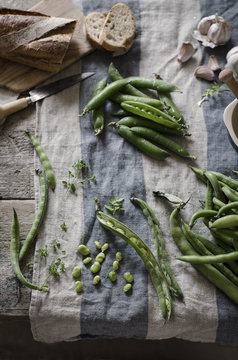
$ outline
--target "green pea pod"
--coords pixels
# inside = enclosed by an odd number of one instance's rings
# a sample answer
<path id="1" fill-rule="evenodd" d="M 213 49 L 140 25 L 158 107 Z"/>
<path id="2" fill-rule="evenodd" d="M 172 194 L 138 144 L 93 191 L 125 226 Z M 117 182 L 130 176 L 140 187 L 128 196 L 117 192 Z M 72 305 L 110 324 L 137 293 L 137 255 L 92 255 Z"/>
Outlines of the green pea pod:
<path id="1" fill-rule="evenodd" d="M 141 97 L 124 94 L 118 92 L 110 97 L 111 100 L 115 102 L 120 103 L 127 101 L 134 101 L 147 104 L 155 107 L 159 109 L 164 109 L 165 107 L 163 102 L 157 99 L 148 97 Z"/>
<path id="2" fill-rule="evenodd" d="M 16 211 L 13 208 L 14 212 L 14 213 L 11 230 L 11 240 L 10 251 L 12 267 L 17 277 L 22 284 L 29 288 L 33 290 L 36 290 L 48 292 L 49 288 L 45 286 L 40 287 L 27 281 L 23 275 L 21 269 L 20 270 L 19 260 L 20 240 L 20 227 Z"/>
<path id="3" fill-rule="evenodd" d="M 30 246 L 32 244 L 36 237 L 43 219 L 45 212 L 47 204 L 48 192 L 48 188 L 46 179 L 44 173 L 40 173 L 41 192 L 41 196 L 39 204 L 37 213 L 35 219 L 31 228 L 20 250 L 19 259 L 20 263 L 24 257 L 25 257 Z"/>
<path id="4" fill-rule="evenodd" d="M 234 202 L 229 203 L 222 206 L 219 210 L 217 215 L 220 216 L 221 214 L 229 212 L 231 210 L 238 209 L 238 201 L 234 201 Z"/>
<path id="5" fill-rule="evenodd" d="M 92 111 L 92 116 L 93 120 L 94 128 L 95 135 L 99 135 L 103 130 L 104 126 L 104 108 L 103 103 L 102 105 L 96 108 Z M 106 87 L 107 83 L 107 78 L 104 78 L 98 82 L 95 86 L 93 90 L 92 97 L 96 96 L 97 95 Z"/>
<path id="6" fill-rule="evenodd" d="M 160 133 L 152 129 L 146 128 L 147 127 L 142 127 L 136 126 L 138 127 L 132 127 L 131 130 L 132 131 L 136 133 L 138 135 L 159 145 L 163 145 L 166 149 L 171 151 L 179 156 L 190 159 L 196 159 L 196 157 L 190 154 L 189 153 L 184 147 Z"/>
<path id="7" fill-rule="evenodd" d="M 230 299 L 234 301 L 234 303 L 238 304 L 238 287 L 234 284 L 224 275 L 211 264 L 192 264 L 194 268 L 204 275 L 207 279 L 227 295 Z M 196 255 L 194 256 L 200 255 L 192 247 L 186 238 L 182 231 L 178 217 L 180 210 L 182 206 L 178 205 L 172 212 L 170 216 L 170 228 L 172 236 L 176 244 L 180 250 L 184 255 Z"/>
<path id="8" fill-rule="evenodd" d="M 194 256 L 192 255 L 177 257 L 177 259 L 183 261 L 198 264 L 211 264 L 228 262 L 238 260 L 238 251 L 235 251 L 230 253 L 221 255 L 201 256 Z"/>
<path id="9" fill-rule="evenodd" d="M 161 149 L 153 144 L 147 140 L 135 134 L 127 127 L 123 125 L 119 125 L 116 123 L 111 123 L 108 125 L 115 127 L 119 134 L 136 147 L 148 156 L 157 160 L 163 160 L 170 155 L 169 154 L 169 153 Z"/>
<path id="10" fill-rule="evenodd" d="M 180 136 L 184 136 L 189 135 L 183 128 L 179 129 L 175 129 L 166 127 L 148 119 L 137 116 L 130 116 L 132 115 L 121 118 L 118 122 L 119 125 L 124 125 L 130 127 L 135 127 L 137 126 L 149 128 L 157 131 L 161 133 L 167 134 Z"/>
<path id="11" fill-rule="evenodd" d="M 35 149 L 39 156 L 45 171 L 46 176 L 52 189 L 53 190 L 54 190 L 56 185 L 55 178 L 52 167 L 48 158 L 43 148 L 37 139 L 27 130 L 25 130 L 26 135 L 28 136 L 34 146 Z"/>
<path id="12" fill-rule="evenodd" d="M 222 229 L 234 227 L 238 227 L 238 215 L 234 214 L 230 214 L 232 215 L 227 215 L 220 218 L 216 220 L 211 224 L 210 228 Z"/>
<path id="13" fill-rule="evenodd" d="M 166 93 L 164 93 L 158 92 L 159 97 L 165 105 L 166 105 L 170 108 L 167 110 L 166 110 L 169 115 L 177 119 L 177 121 L 182 122 L 180 123 L 185 123 L 184 117 L 183 116 L 180 112 L 177 107 L 174 103 L 170 94 Z"/>
<path id="14" fill-rule="evenodd" d="M 215 194 L 215 195 L 220 201 L 225 202 L 226 200 L 223 192 L 221 187 L 215 174 L 209 171 L 206 171 L 204 174 L 207 178 L 211 184 L 214 190 Z"/>
<path id="15" fill-rule="evenodd" d="M 189 226 L 192 227 L 197 219 L 202 218 L 211 218 L 217 215 L 217 211 L 213 210 L 205 210 L 207 209 L 198 211 L 192 215 L 191 220 L 190 218 Z"/>
<path id="16" fill-rule="evenodd" d="M 96 216 L 101 225 L 110 231 L 124 240 L 130 245 L 134 248 L 143 261 L 145 266 L 149 273 L 151 277 L 152 282 L 157 292 L 159 299 L 161 310 L 164 318 L 168 320 L 171 316 L 172 310 L 172 303 L 169 288 L 165 278 L 153 254 L 150 249 L 136 233 L 129 228 L 124 224 L 112 217 L 102 212 L 99 207 L 99 203 L 98 199 L 95 199 Z"/>

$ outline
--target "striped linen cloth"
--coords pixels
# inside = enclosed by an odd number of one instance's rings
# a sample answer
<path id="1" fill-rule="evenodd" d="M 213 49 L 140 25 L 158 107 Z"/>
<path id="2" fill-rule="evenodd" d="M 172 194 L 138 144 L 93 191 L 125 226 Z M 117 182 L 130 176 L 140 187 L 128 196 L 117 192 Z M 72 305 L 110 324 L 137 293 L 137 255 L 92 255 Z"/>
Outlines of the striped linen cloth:
<path id="1" fill-rule="evenodd" d="M 59 256 L 64 260 L 66 270 L 58 280 L 49 279 L 50 293 L 32 292 L 30 318 L 33 335 L 36 340 L 49 343 L 87 338 L 117 338 L 164 339 L 173 337 L 193 341 L 238 345 L 238 307 L 210 283 L 190 265 L 174 260 L 180 253 L 170 235 L 168 219 L 172 209 L 168 204 L 153 197 L 152 190 L 159 190 L 175 194 L 184 200 L 191 199 L 183 214 L 185 219 L 201 207 L 199 201 L 205 198 L 205 187 L 196 177 L 188 165 L 204 169 L 218 170 L 230 175 L 232 169 L 238 169 L 237 151 L 231 146 L 223 120 L 223 110 L 235 97 L 229 92 L 225 92 L 198 106 L 201 95 L 208 82 L 197 80 L 193 75 L 195 67 L 206 63 L 211 53 L 217 56 L 221 66 L 225 66 L 225 55 L 231 47 L 237 45 L 236 35 L 238 28 L 236 20 L 238 5 L 235 0 L 217 0 L 212 2 L 192 0 L 128 0 L 127 4 L 135 14 L 137 29 L 133 47 L 126 55 L 116 58 L 105 52 L 96 51 L 82 60 L 82 71 L 96 71 L 95 76 L 75 86 L 45 100 L 37 105 L 36 134 L 48 154 L 56 175 L 57 185 L 54 193 L 50 191 L 46 219 L 38 237 L 36 252 L 46 244 L 53 244 L 56 238 L 60 239 L 61 247 L 56 252 L 50 251 L 47 259 L 34 264 L 33 281 L 40 285 L 48 274 L 48 265 Z M 162 163 L 143 155 L 117 134 L 115 129 L 106 127 L 100 136 L 94 137 L 91 113 L 79 119 L 78 115 L 90 98 L 96 82 L 106 76 L 111 60 L 123 76 L 138 75 L 151 77 L 158 72 L 162 78 L 177 85 L 182 90 L 182 94 L 174 94 L 173 98 L 189 125 L 192 136 L 180 140 L 197 159 L 193 162 L 172 156 Z M 141 211 L 130 202 L 131 195 L 144 199 L 155 212 L 159 219 L 170 263 L 184 294 L 184 302 L 175 300 L 172 318 L 166 323 L 161 314 L 157 295 L 141 260 L 133 249 L 122 240 L 102 228 L 95 217 L 94 198 L 99 197 L 101 204 L 109 203 L 110 197 L 123 197 L 125 212 L 119 219 L 135 230 L 154 250 L 153 242 L 146 220 Z M 176 60 L 179 48 L 183 41 L 192 41 L 191 33 L 200 19 L 218 12 L 231 24 L 232 40 L 226 45 L 215 49 L 205 48 L 198 44 L 198 50 L 190 61 L 182 66 Z M 94 244 L 96 240 L 109 243 L 109 249 L 101 270 L 101 286 L 95 287 L 92 283 L 92 274 L 82 263 L 82 258 L 77 252 L 78 243 L 84 243 L 91 249 L 94 256 L 97 252 Z M 77 195 L 66 195 L 62 182 L 73 162 L 83 158 L 88 166 L 89 175 L 96 175 L 97 182 L 78 186 Z M 90 1 L 73 1 L 87 14 L 93 11 L 108 11 L 117 1 L 96 0 Z M 106 275 L 111 271 L 116 251 L 121 251 L 123 256 L 116 284 L 112 284 Z M 84 287 L 82 294 L 76 294 L 71 272 L 76 263 L 82 266 L 82 279 Z M 123 291 L 124 282 L 123 273 L 130 270 L 134 276 L 133 292 L 127 296 Z M 112 105 L 107 102 L 105 124 L 117 119 L 111 115 Z M 80 69 L 80 64 L 76 63 L 59 76 L 69 75 Z M 35 178 L 36 199 L 39 199 L 39 182 Z M 64 222 L 70 225 L 66 233 L 59 226 Z M 203 226 L 198 226 L 197 230 L 204 234 Z M 37 156 L 34 164 L 40 166 Z M 66 250 L 65 255 L 59 250 Z"/>

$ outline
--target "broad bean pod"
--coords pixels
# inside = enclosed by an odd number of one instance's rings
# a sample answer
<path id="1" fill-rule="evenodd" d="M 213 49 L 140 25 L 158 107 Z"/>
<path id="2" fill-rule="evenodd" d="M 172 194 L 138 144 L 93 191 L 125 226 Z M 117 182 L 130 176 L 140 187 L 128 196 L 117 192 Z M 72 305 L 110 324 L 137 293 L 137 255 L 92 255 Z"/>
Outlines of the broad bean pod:
<path id="1" fill-rule="evenodd" d="M 110 231 L 124 240 L 130 245 L 132 246 L 143 261 L 145 266 L 149 273 L 153 284 L 157 292 L 163 317 L 168 320 L 171 316 L 172 310 L 172 303 L 171 299 L 170 292 L 167 282 L 153 254 L 150 249 L 138 235 L 124 224 L 112 217 L 102 212 L 99 207 L 99 203 L 98 199 L 95 199 L 96 216 L 101 225 Z"/>

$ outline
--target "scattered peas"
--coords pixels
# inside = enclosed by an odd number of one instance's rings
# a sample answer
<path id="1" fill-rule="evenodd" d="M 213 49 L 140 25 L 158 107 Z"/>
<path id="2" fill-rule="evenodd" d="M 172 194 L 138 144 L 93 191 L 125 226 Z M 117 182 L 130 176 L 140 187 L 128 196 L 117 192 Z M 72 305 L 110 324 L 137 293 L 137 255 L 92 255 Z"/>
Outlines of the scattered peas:
<path id="1" fill-rule="evenodd" d="M 92 273 L 96 273 L 100 271 L 101 267 L 101 264 L 97 261 L 95 261 L 90 268 L 90 269 Z"/>
<path id="2" fill-rule="evenodd" d="M 101 250 L 102 252 L 106 251 L 109 247 L 109 245 L 110 244 L 106 243 L 102 246 Z"/>
<path id="3" fill-rule="evenodd" d="M 123 290 L 124 288 L 124 292 L 127 292 L 132 289 L 132 284 L 131 283 L 128 283 L 124 286 Z"/>
<path id="4" fill-rule="evenodd" d="M 83 289 L 83 285 L 81 281 L 76 281 L 75 284 L 75 289 L 77 293 L 80 293 Z"/>
<path id="5" fill-rule="evenodd" d="M 97 249 L 101 249 L 102 246 L 101 245 L 99 241 L 96 241 L 94 242 Z"/>
<path id="6" fill-rule="evenodd" d="M 88 255 L 90 252 L 90 251 L 86 246 L 81 244 L 80 246 L 79 244 L 78 250 L 80 254 L 84 255 Z"/>
<path id="7" fill-rule="evenodd" d="M 99 275 L 96 275 L 93 279 L 93 285 L 97 285 L 100 281 L 101 279 Z"/>
<path id="8" fill-rule="evenodd" d="M 119 263 L 122 259 L 122 255 L 121 252 L 117 252 L 116 255 L 116 259 Z"/>
<path id="9" fill-rule="evenodd" d="M 119 266 L 119 262 L 117 260 L 113 262 L 113 269 L 114 271 L 118 270 Z"/>
<path id="10" fill-rule="evenodd" d="M 132 283 L 133 281 L 133 277 L 130 272 L 126 272 L 125 274 L 124 272 L 124 278 L 128 283 Z"/>
<path id="11" fill-rule="evenodd" d="M 86 257 L 83 261 L 84 264 L 87 264 L 91 262 L 92 258 L 90 257 Z"/>
<path id="12" fill-rule="evenodd" d="M 109 279 L 113 282 L 116 281 L 117 278 L 116 275 L 115 271 L 111 271 L 108 275 Z"/>
<path id="13" fill-rule="evenodd" d="M 80 266 L 75 266 L 72 271 L 72 276 L 75 278 L 79 277 L 81 274 L 81 270 Z"/>
<path id="14" fill-rule="evenodd" d="M 100 252 L 96 257 L 96 261 L 100 263 L 102 263 L 103 262 L 105 258 L 105 254 L 102 252 Z"/>

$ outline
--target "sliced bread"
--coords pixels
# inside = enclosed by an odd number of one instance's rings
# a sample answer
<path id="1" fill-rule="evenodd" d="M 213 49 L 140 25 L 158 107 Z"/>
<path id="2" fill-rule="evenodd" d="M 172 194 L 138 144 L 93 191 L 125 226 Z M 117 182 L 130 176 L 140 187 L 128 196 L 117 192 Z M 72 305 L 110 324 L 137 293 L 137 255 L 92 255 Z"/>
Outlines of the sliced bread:
<path id="1" fill-rule="evenodd" d="M 100 35 L 102 31 L 107 15 L 107 13 L 93 12 L 88 14 L 85 18 L 85 26 L 87 35 L 89 39 L 94 47 L 102 50 L 103 48 L 100 42 Z"/>
<path id="2" fill-rule="evenodd" d="M 101 32 L 99 41 L 103 48 L 109 51 L 115 52 L 115 55 L 124 53 L 128 51 L 132 45 L 132 42 L 135 35 L 136 28 L 136 24 L 134 16 L 132 12 L 128 6 L 122 3 L 118 3 L 112 7 L 107 16 L 105 20 L 103 28 Z"/>

